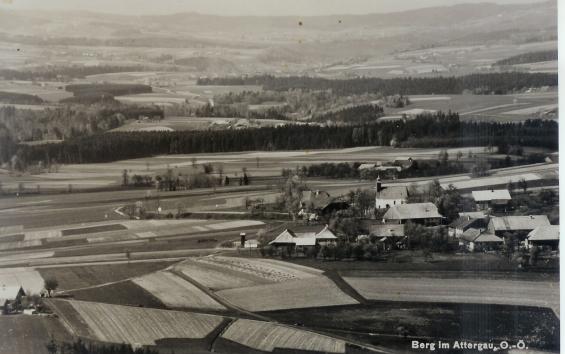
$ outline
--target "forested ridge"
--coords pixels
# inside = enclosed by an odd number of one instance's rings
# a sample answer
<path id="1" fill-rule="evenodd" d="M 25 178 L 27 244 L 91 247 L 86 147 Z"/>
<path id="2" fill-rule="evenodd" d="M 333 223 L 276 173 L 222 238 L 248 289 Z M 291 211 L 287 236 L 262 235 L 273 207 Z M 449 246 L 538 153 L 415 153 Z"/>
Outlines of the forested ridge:
<path id="1" fill-rule="evenodd" d="M 558 82 L 558 74 L 544 73 L 507 72 L 503 73 L 473 74 L 457 77 L 411 78 L 413 77 L 384 79 L 380 78 L 329 79 L 303 76 L 278 77 L 270 75 L 235 77 L 201 78 L 197 81 L 197 85 L 261 85 L 264 90 L 285 91 L 292 89 L 331 90 L 335 93 L 343 95 L 370 93 L 380 93 L 384 95 L 447 94 L 461 94 L 465 92 L 470 92 L 476 94 L 506 94 L 532 87 L 557 86 Z"/>
<path id="2" fill-rule="evenodd" d="M 521 64 L 541 62 L 558 60 L 558 50 L 549 50 L 547 51 L 541 51 L 524 53 L 500 60 L 495 63 L 498 65 L 516 65 Z"/>
<path id="3" fill-rule="evenodd" d="M 261 150 L 285 150 L 324 149 L 379 145 L 405 147 L 433 147 L 498 146 L 503 149 L 509 145 L 531 146 L 558 149 L 558 131 L 557 122 L 536 120 L 521 123 L 461 122 L 457 113 L 439 113 L 433 115 L 423 115 L 411 120 L 342 126 L 297 126 L 291 125 L 283 127 L 235 130 L 176 132 L 115 132 L 70 139 L 58 144 L 48 144 L 33 146 L 18 146 L 14 143 L 4 142 L 3 148 L 16 154 L 18 159 L 24 164 L 53 159 L 61 163 L 82 163 L 105 162 L 163 154 L 210 153 Z M 4 159 L 12 155 L 2 154 Z"/>

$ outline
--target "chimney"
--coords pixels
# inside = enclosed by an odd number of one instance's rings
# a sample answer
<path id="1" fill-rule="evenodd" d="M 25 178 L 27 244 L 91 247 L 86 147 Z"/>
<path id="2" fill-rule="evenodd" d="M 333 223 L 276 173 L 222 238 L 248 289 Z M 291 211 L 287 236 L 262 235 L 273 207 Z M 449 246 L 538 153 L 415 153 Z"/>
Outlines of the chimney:
<path id="1" fill-rule="evenodd" d="M 378 194 L 381 190 L 382 192 L 382 184 L 380 180 L 380 176 L 378 176 L 376 182 L 376 190 Z"/>

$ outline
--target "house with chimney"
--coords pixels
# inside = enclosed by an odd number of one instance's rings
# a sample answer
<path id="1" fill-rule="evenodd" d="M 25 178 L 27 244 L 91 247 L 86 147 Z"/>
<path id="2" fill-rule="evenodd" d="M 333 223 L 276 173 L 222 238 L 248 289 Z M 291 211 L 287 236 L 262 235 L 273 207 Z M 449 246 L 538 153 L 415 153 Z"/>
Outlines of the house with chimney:
<path id="1" fill-rule="evenodd" d="M 469 228 L 458 237 L 459 241 L 459 245 L 465 247 L 468 251 L 472 252 L 483 251 L 494 251 L 500 249 L 504 242 L 502 238 L 484 229 L 473 228 Z"/>
<path id="2" fill-rule="evenodd" d="M 508 208 L 509 203 L 512 199 L 510 194 L 508 190 L 504 189 L 497 190 L 493 189 L 489 190 L 472 191 L 472 196 L 475 201 L 477 208 L 477 210 L 481 210 L 485 211 L 489 210 L 496 211 L 504 211 Z"/>
<path id="3" fill-rule="evenodd" d="M 489 232 L 503 238 L 510 234 L 516 237 L 522 241 L 527 237 L 529 233 L 539 227 L 551 226 L 547 215 L 529 215 L 527 216 L 513 216 L 491 217 L 487 228 Z"/>
<path id="4" fill-rule="evenodd" d="M 535 246 L 548 249 L 555 251 L 559 249 L 559 225 L 547 225 L 543 226 L 540 226 L 531 231 L 528 235 L 525 241 L 525 246 L 528 248 Z"/>

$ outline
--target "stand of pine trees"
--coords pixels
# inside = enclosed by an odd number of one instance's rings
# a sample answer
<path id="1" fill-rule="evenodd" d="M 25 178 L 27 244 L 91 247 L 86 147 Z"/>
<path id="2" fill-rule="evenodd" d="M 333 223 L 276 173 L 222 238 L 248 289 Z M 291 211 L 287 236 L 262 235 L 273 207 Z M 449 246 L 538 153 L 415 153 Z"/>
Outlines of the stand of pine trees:
<path id="1" fill-rule="evenodd" d="M 378 123 L 330 127 L 289 125 L 285 127 L 236 130 L 176 132 L 118 132 L 99 134 L 80 138 L 68 139 L 61 143 L 30 146 L 6 147 L 11 151 L 17 150 L 17 157 L 23 165 L 40 161 L 48 162 L 52 158 L 61 163 L 83 163 L 106 162 L 164 154 L 210 153 L 261 150 L 271 151 L 276 150 L 328 149 L 378 145 L 383 146 L 416 147 L 421 148 L 438 147 L 493 146 L 506 147 L 512 145 L 558 149 L 558 126 L 556 121 L 532 120 L 520 123 L 472 122 L 461 122 L 457 113 L 438 113 L 432 115 L 423 115 L 411 120 L 376 122 Z"/>

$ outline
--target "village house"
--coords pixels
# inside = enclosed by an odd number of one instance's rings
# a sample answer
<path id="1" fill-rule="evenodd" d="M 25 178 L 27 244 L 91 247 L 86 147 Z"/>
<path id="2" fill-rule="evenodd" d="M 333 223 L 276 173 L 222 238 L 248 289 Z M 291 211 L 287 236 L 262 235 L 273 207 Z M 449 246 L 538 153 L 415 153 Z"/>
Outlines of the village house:
<path id="1" fill-rule="evenodd" d="M 404 224 L 409 221 L 412 222 L 429 226 L 435 226 L 441 224 L 443 217 L 438 211 L 437 207 L 432 203 L 419 203 L 396 205 L 390 207 L 383 217 L 383 222 L 391 224 Z"/>
<path id="2" fill-rule="evenodd" d="M 474 218 L 470 216 L 461 216 L 455 220 L 450 224 L 448 226 L 448 233 L 449 237 L 455 238 L 459 238 L 465 231 L 471 228 L 481 229 L 485 229 L 488 223 L 486 216 L 479 218 Z"/>
<path id="3" fill-rule="evenodd" d="M 511 234 L 517 237 L 521 240 L 524 240 L 529 233 L 538 227 L 543 226 L 550 226 L 549 218 L 545 215 L 531 215 L 527 216 L 514 216 L 492 217 L 489 222 L 488 227 L 489 232 L 503 238 L 508 234 Z"/>
<path id="4" fill-rule="evenodd" d="M 405 224 L 375 224 L 371 225 L 369 229 L 371 237 L 376 238 L 377 245 L 381 245 L 385 251 L 390 249 L 394 247 L 399 248 L 403 248 L 405 244 Z"/>
<path id="5" fill-rule="evenodd" d="M 545 226 L 540 226 L 531 231 L 528 235 L 525 241 L 525 247 L 530 248 L 536 246 L 553 250 L 559 250 L 559 225 L 547 225 Z"/>
<path id="6" fill-rule="evenodd" d="M 21 300 L 26 294 L 21 286 L 8 286 L 4 284 L 0 287 L 0 305 L 4 314 L 12 313 L 18 311 L 21 306 Z"/>
<path id="7" fill-rule="evenodd" d="M 318 191 L 304 191 L 300 202 L 301 208 L 298 215 L 305 216 L 310 220 L 317 219 L 317 216 L 328 215 L 335 211 L 342 210 L 349 208 L 349 204 L 346 202 L 338 198 L 333 198 L 328 192 L 316 190 Z"/>
<path id="8" fill-rule="evenodd" d="M 499 190 L 490 189 L 492 190 L 472 191 L 472 195 L 475 202 L 477 206 L 477 210 L 483 210 L 504 211 L 507 209 L 508 205 L 512 198 L 508 190 L 505 189 Z"/>
<path id="9" fill-rule="evenodd" d="M 314 248 L 317 246 L 321 246 L 336 242 L 338 238 L 326 225 L 323 229 L 318 232 L 301 232 L 301 233 L 286 229 L 282 232 L 272 241 L 268 244 L 276 247 L 285 247 L 296 252 L 303 252 L 310 248 Z"/>
<path id="10" fill-rule="evenodd" d="M 379 177 L 377 178 L 376 185 L 376 192 L 375 207 L 377 210 L 390 208 L 392 206 L 404 204 L 407 202 L 408 194 L 408 190 L 406 186 L 391 186 L 383 187 Z"/>
<path id="11" fill-rule="evenodd" d="M 472 252 L 483 251 L 491 251 L 498 250 L 504 242 L 503 239 L 485 230 L 476 228 L 469 228 L 459 236 L 459 244 L 465 247 L 468 251 Z"/>

